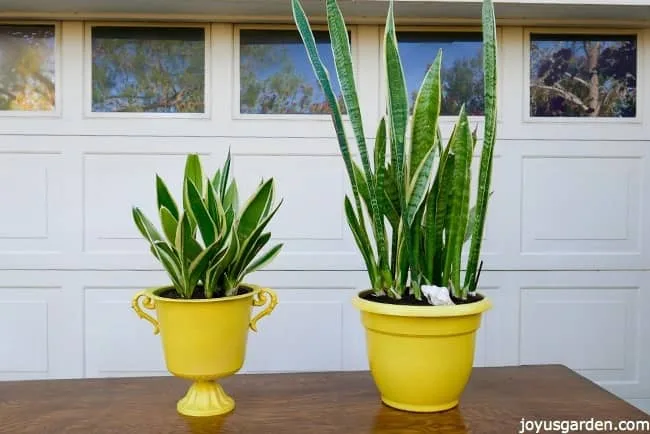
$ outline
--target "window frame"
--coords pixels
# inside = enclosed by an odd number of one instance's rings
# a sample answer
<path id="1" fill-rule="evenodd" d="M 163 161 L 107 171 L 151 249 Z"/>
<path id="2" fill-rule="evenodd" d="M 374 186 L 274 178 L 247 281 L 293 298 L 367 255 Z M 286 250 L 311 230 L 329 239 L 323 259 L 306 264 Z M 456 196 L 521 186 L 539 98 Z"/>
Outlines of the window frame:
<path id="1" fill-rule="evenodd" d="M 45 118 L 60 118 L 62 115 L 62 67 L 62 52 L 61 21 L 49 20 L 38 20 L 34 21 L 22 20 L 0 20 L 0 26 L 45 25 L 54 27 L 54 75 L 55 97 L 55 105 L 54 110 L 49 111 L 35 110 L 26 111 L 18 110 L 0 110 L 0 118 L 5 117 L 22 117 Z"/>
<path id="2" fill-rule="evenodd" d="M 240 94 L 241 90 L 240 73 L 240 30 L 292 30 L 297 32 L 295 25 L 287 24 L 269 24 L 235 23 L 232 28 L 233 32 L 232 69 L 233 84 L 231 98 L 232 103 L 231 110 L 231 115 L 233 120 L 263 120 L 298 121 L 302 120 L 326 122 L 331 122 L 331 114 L 246 114 L 240 112 Z M 357 85 L 357 90 L 359 93 L 359 76 L 358 72 L 359 56 L 358 33 L 355 25 L 347 25 L 347 30 L 350 34 L 351 55 L 353 64 L 353 70 L 355 81 Z M 314 24 L 311 26 L 313 31 L 328 31 L 327 24 Z M 331 81 L 336 75 L 336 71 L 329 71 Z M 342 119 L 345 121 L 349 120 L 348 114 L 342 114 Z M 358 95 L 360 99 L 362 95 Z"/>
<path id="3" fill-rule="evenodd" d="M 211 119 L 211 101 L 210 97 L 212 90 L 211 76 L 212 72 L 212 61 L 211 57 L 212 45 L 211 27 L 210 23 L 164 22 L 113 21 L 85 21 L 83 31 L 84 38 L 83 47 L 84 58 L 83 63 L 83 117 L 87 119 L 100 118 L 108 118 L 171 119 Z M 119 112 L 92 112 L 92 31 L 93 27 L 127 27 L 150 28 L 162 27 L 167 28 L 202 28 L 204 32 L 204 113 L 183 113 Z"/>
<path id="4" fill-rule="evenodd" d="M 447 33 L 451 32 L 460 33 L 482 33 L 482 29 L 480 26 L 440 25 L 396 25 L 396 33 L 414 32 L 425 33 Z M 502 83 L 503 71 L 502 66 L 503 50 L 501 26 L 497 26 L 496 30 L 497 50 L 497 56 L 498 60 L 497 67 L 497 97 L 500 102 L 502 99 Z M 384 83 L 386 79 L 383 54 L 384 48 L 384 43 L 385 25 L 380 25 L 379 58 L 379 69 L 380 83 Z M 440 123 L 446 125 L 455 124 L 458 119 L 458 114 L 454 115 L 442 115 L 438 118 Z M 485 120 L 485 115 L 479 116 L 467 116 L 471 125 L 483 124 Z M 380 111 L 382 114 L 385 109 L 385 88 L 381 87 L 381 104 Z M 497 122 L 501 123 L 502 109 L 497 109 Z M 412 118 L 409 114 L 409 123 Z M 431 60 L 435 60 L 435 55 Z"/>
<path id="5" fill-rule="evenodd" d="M 643 78 L 645 73 L 644 56 L 642 55 L 645 51 L 645 36 L 642 29 L 632 28 L 604 28 L 582 27 L 577 28 L 555 27 L 534 27 L 526 26 L 522 28 L 523 34 L 523 61 L 522 120 L 523 124 L 574 124 L 578 125 L 585 124 L 610 124 L 614 123 L 627 124 L 643 124 L 645 102 L 641 100 L 646 96 L 646 86 Z M 614 117 L 590 117 L 586 116 L 576 117 L 561 116 L 555 117 L 541 117 L 531 116 L 530 109 L 530 51 L 531 34 L 566 35 L 586 35 L 590 34 L 624 36 L 632 36 L 636 38 L 636 61 L 637 65 L 636 78 L 636 86 L 637 96 L 635 117 L 620 118 Z"/>

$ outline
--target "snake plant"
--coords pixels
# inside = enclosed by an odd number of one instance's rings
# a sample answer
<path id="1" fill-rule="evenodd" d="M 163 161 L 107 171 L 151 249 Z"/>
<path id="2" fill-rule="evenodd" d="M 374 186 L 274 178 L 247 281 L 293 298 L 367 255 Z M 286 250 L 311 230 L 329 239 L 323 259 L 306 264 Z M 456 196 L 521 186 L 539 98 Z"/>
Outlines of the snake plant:
<path id="1" fill-rule="evenodd" d="M 383 56 L 385 75 L 386 111 L 381 118 L 376 131 L 373 156 L 369 155 L 366 133 L 362 121 L 345 21 L 336 0 L 326 0 L 327 22 L 335 64 L 335 70 L 343 95 L 343 108 L 334 95 L 329 73 L 318 53 L 311 26 L 299 0 L 292 0 L 293 17 L 315 75 L 329 103 L 332 120 L 352 191 L 352 199 L 345 195 L 344 208 L 348 224 L 365 264 L 374 294 L 399 299 L 409 296 L 422 301 L 422 285 L 445 286 L 456 300 L 468 300 L 468 295 L 476 291 L 482 264 L 479 260 L 490 193 L 496 125 L 496 28 L 492 0 L 484 0 L 482 8 L 485 120 L 476 203 L 470 206 L 471 162 L 477 141 L 476 132 L 471 130 L 464 105 L 460 110 L 450 138 L 444 144 L 439 125 L 441 98 L 441 65 L 443 53 L 439 51 L 421 83 L 415 102 L 408 136 L 409 106 L 403 68 L 397 43 L 392 0 L 389 4 L 384 33 Z M 360 163 L 352 158 L 342 116 L 343 109 L 347 112 L 357 147 Z M 462 250 L 467 241 L 470 245 L 464 276 L 461 272 L 463 259 Z"/>
<path id="2" fill-rule="evenodd" d="M 132 215 L 136 226 L 142 235 L 149 243 L 151 253 L 163 266 L 179 298 L 210 298 L 236 295 L 245 276 L 269 264 L 281 250 L 283 244 L 278 244 L 260 254 L 272 235 L 264 230 L 281 205 L 282 200 L 274 206 L 275 187 L 273 178 L 261 182 L 256 190 L 240 208 L 237 185 L 230 175 L 231 156 L 229 152 L 224 164 L 211 178 L 205 175 L 199 156 L 195 153 L 187 156 L 184 173 L 182 197 L 180 204 L 174 199 L 163 179 L 156 174 L 156 190 L 158 213 L 162 230 L 158 230 L 137 206 L 132 208 Z"/>

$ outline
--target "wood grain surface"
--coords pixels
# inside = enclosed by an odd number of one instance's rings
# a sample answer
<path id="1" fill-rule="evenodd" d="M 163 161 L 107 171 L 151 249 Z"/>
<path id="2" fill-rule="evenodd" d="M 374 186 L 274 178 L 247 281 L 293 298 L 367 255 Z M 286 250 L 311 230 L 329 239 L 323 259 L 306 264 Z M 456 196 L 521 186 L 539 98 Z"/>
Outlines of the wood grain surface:
<path id="1" fill-rule="evenodd" d="M 224 388 L 236 401 L 235 411 L 225 416 L 206 418 L 191 418 L 178 415 L 174 406 L 190 384 L 186 381 L 170 377 L 17 381 L 0 382 L 0 432 L 16 434 L 29 433 L 74 433 L 93 434 L 168 433 L 317 434 L 322 433 L 345 434 L 384 433 L 399 434 L 422 433 L 522 433 L 521 421 L 586 420 L 593 418 L 600 421 L 643 420 L 650 421 L 649 416 L 563 366 L 550 365 L 498 368 L 476 368 L 459 406 L 446 412 L 433 414 L 414 414 L 391 409 L 381 404 L 377 391 L 368 372 L 349 372 L 282 374 L 240 374 L 222 381 Z"/>

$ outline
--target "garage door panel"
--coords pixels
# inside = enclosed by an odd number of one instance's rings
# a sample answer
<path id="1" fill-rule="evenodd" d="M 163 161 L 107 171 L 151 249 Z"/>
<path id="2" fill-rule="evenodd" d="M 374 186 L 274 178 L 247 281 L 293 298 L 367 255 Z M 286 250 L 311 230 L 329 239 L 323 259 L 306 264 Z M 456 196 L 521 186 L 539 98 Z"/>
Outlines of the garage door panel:
<path id="1" fill-rule="evenodd" d="M 650 358 L 647 321 L 641 313 L 642 307 L 648 304 L 647 272 L 543 272 L 518 274 L 520 292 L 520 329 L 519 364 L 556 363 L 564 364 L 616 393 L 629 397 L 644 397 L 648 392 L 647 366 Z"/>
<path id="2" fill-rule="evenodd" d="M 343 200 L 347 178 L 341 158 L 337 156 L 298 156 L 264 155 L 249 156 L 235 155 L 233 161 L 234 176 L 236 177 L 242 203 L 253 194 L 262 179 L 274 178 L 276 183 L 276 203 L 283 202 L 269 227 L 275 239 L 291 241 L 342 241 L 344 236 L 343 225 Z"/>
<path id="3" fill-rule="evenodd" d="M 0 164 L 3 168 L 0 172 L 0 202 L 4 211 L 0 214 L 0 254 L 22 253 L 47 254 L 59 253 L 63 248 L 63 232 L 66 221 L 65 209 L 59 206 L 64 200 L 64 185 L 62 156 L 58 153 L 49 152 L 0 151 Z"/>
<path id="4" fill-rule="evenodd" d="M 41 271 L 39 273 L 2 270 L 0 274 L 0 351 L 0 380 L 11 379 L 29 379 L 75 377 L 82 376 L 81 337 L 83 333 L 81 326 L 80 304 L 76 302 L 79 293 L 74 281 L 61 272 Z"/>
<path id="5" fill-rule="evenodd" d="M 7 372 L 45 374 L 48 370 L 48 361 L 47 346 L 48 328 L 47 323 L 48 303 L 44 300 L 36 300 L 31 297 L 18 298 L 13 293 L 14 297 L 5 295 L 8 299 L 0 300 L 0 330 L 2 330 L 0 337 L 3 343 L 0 358 L 0 371 Z M 23 297 L 25 291 L 21 291 Z"/>
<path id="6" fill-rule="evenodd" d="M 528 141 L 513 141 L 508 145 L 521 154 L 518 161 L 521 176 L 518 262 L 520 267 L 526 269 L 613 269 L 622 267 L 645 269 L 650 261 L 650 256 L 645 246 L 649 243 L 648 232 L 643 229 L 642 218 L 649 210 L 649 202 L 643 192 L 649 188 L 647 151 L 645 142 L 590 142 L 560 141 L 556 142 Z"/>
<path id="7" fill-rule="evenodd" d="M 167 374 L 159 335 L 154 335 L 152 325 L 138 318 L 130 307 L 132 296 L 143 288 L 138 287 L 118 286 L 84 286 L 84 299 L 85 337 L 84 344 L 85 366 L 85 377 L 95 377 L 161 375 Z"/>
<path id="8" fill-rule="evenodd" d="M 505 203 L 507 199 L 507 189 L 508 177 L 504 176 L 504 169 L 507 170 L 504 160 L 498 152 L 494 154 L 493 167 L 492 184 L 491 189 L 492 195 L 490 199 L 489 208 L 485 224 L 482 245 L 482 254 L 485 258 L 489 258 L 487 262 L 498 261 L 499 256 L 503 254 L 506 248 L 503 241 L 508 238 L 504 235 L 503 230 L 508 227 L 503 225 L 503 221 L 507 218 Z M 475 206 L 477 199 L 478 185 L 481 155 L 479 150 L 473 157 L 471 166 L 472 182 L 470 193 L 470 206 Z M 463 251 L 465 255 L 469 252 L 470 243 L 468 241 L 465 245 Z"/>
<path id="9" fill-rule="evenodd" d="M 522 218 L 522 253 L 536 252 L 597 253 L 625 253 L 638 254 L 640 249 L 639 235 L 642 166 L 640 158 L 595 157 L 523 157 Z"/>
<path id="10" fill-rule="evenodd" d="M 98 154 L 86 153 L 83 157 L 83 177 L 84 193 L 83 202 L 84 224 L 84 252 L 142 252 L 149 254 L 146 244 L 134 224 L 131 211 L 132 206 L 140 207 L 144 213 L 156 226 L 160 227 L 156 201 L 155 174 L 159 174 L 166 183 L 171 193 L 180 205 L 184 166 L 186 157 L 184 153 L 169 154 L 151 153 L 108 153 Z"/>
<path id="11" fill-rule="evenodd" d="M 260 321 L 258 333 L 249 335 L 248 352 L 243 372 L 320 371 L 343 370 L 343 325 L 344 305 L 348 303 L 355 290 L 342 288 L 328 288 L 322 291 L 315 288 L 294 289 L 290 288 L 276 288 L 280 302 L 271 316 Z"/>

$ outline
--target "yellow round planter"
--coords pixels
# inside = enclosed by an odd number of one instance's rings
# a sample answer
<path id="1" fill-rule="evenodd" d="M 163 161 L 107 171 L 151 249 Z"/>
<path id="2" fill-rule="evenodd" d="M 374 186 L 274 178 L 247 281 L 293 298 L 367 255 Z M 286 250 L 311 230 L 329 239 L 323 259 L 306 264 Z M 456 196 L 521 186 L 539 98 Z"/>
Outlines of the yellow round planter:
<path id="1" fill-rule="evenodd" d="M 367 352 L 370 370 L 383 402 L 390 407 L 411 412 L 437 412 L 451 409 L 457 405 L 471 374 L 474 358 L 476 332 L 480 326 L 482 313 L 491 308 L 491 302 L 484 297 L 478 302 L 451 306 L 417 306 L 395 305 L 370 301 L 361 297 L 372 291 L 363 291 L 353 299 L 353 305 L 361 311 L 361 319 L 366 332 Z"/>
<path id="2" fill-rule="evenodd" d="M 153 324 L 155 334 L 160 333 L 166 365 L 172 375 L 194 381 L 187 393 L 177 404 L 178 413 L 189 416 L 213 416 L 230 412 L 235 408 L 234 400 L 222 389 L 217 380 L 234 374 L 242 368 L 245 358 L 248 329 L 256 330 L 256 322 L 264 316 L 270 314 L 277 304 L 277 296 L 272 290 L 245 283 L 244 288 L 251 289 L 248 293 L 231 297 L 189 300 L 164 298 L 158 295 L 170 287 L 153 288 L 136 293 L 132 301 L 132 307 L 139 316 Z M 251 319 L 252 306 L 264 306 L 268 302 L 267 307 Z M 141 298 L 143 307 L 156 311 L 157 320 L 144 312 L 139 304 Z"/>

